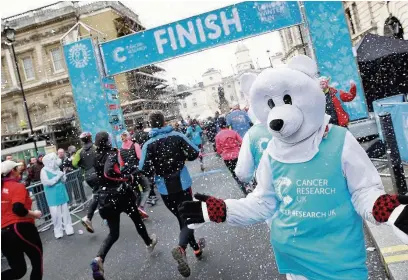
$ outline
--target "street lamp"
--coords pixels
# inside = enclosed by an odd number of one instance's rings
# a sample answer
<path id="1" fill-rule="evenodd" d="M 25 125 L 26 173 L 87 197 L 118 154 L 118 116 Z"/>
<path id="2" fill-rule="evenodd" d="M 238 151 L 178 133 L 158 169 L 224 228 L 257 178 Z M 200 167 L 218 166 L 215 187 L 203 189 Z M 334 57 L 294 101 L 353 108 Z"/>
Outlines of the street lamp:
<path id="1" fill-rule="evenodd" d="M 6 38 L 7 41 L 11 47 L 12 52 L 16 68 L 17 75 L 19 82 L 22 95 L 24 103 L 25 110 L 27 115 L 29 126 L 31 132 L 31 136 L 33 140 L 35 150 L 37 155 L 38 155 L 38 150 L 36 140 L 34 133 L 32 124 L 29 112 L 25 95 L 21 78 L 20 74 L 19 67 L 14 48 L 15 36 L 16 31 L 12 28 L 6 23 L 5 27 L 4 28 L 4 34 Z"/>
<path id="2" fill-rule="evenodd" d="M 273 68 L 273 66 L 270 54 L 270 50 L 268 50 L 266 51 L 270 62 L 270 67 Z"/>

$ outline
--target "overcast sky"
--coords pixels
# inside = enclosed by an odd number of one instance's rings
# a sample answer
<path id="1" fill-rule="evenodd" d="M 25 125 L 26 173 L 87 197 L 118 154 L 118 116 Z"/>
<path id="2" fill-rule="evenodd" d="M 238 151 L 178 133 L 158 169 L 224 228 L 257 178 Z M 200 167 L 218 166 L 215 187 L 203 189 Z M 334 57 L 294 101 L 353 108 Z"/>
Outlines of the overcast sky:
<path id="1" fill-rule="evenodd" d="M 236 3 L 241 1 L 222 0 L 218 1 L 202 1 L 197 0 L 179 1 L 175 0 L 167 1 L 159 1 L 151 0 L 147 1 L 137 0 L 131 1 L 121 1 L 139 15 L 140 20 L 147 29 L 151 28 L 206 12 Z M 236 65 L 235 52 L 237 42 L 168 61 L 160 64 L 163 67 L 167 70 L 167 78 L 177 77 L 178 83 L 193 83 L 201 81 L 201 75 L 209 68 L 216 68 L 221 70 L 224 76 L 231 75 L 233 70 L 231 65 Z M 265 68 L 269 63 L 266 50 L 270 50 L 271 54 L 282 50 L 278 32 L 271 33 L 244 40 L 245 45 L 250 49 L 251 56 L 255 64 Z M 2 8 L 0 13 L 2 18 L 10 16 L 53 3 L 56 1 L 30 0 L 8 1 Z"/>

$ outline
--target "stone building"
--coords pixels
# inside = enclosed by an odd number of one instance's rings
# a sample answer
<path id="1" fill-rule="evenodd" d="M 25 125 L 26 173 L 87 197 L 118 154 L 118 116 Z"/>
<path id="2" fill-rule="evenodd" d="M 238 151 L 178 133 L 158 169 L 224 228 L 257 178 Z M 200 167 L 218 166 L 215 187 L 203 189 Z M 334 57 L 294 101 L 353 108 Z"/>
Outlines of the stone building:
<path id="1" fill-rule="evenodd" d="M 408 40 L 408 2 L 400 1 L 343 1 L 343 3 L 346 19 L 348 24 L 353 45 L 354 47 L 363 38 L 365 34 L 370 33 L 386 36 L 393 36 L 402 39 Z M 279 31 L 283 47 L 284 55 L 284 60 L 299 54 L 305 54 L 312 57 L 308 44 L 307 31 L 303 25 L 287 28 Z"/>
<path id="2" fill-rule="evenodd" d="M 239 79 L 242 74 L 248 72 L 260 73 L 262 69 L 256 67 L 250 55 L 250 51 L 243 42 L 238 42 L 235 53 L 236 61 L 236 67 L 237 72 L 232 75 L 224 77 L 223 76 L 220 70 L 211 68 L 202 74 L 202 81 L 189 88 L 185 86 L 179 87 L 179 93 L 190 93 L 180 101 L 180 114 L 185 118 L 189 117 L 203 119 L 209 116 L 214 116 L 215 111 L 220 111 L 220 105 L 218 93 L 218 88 L 223 87 L 225 97 L 230 107 L 236 104 L 240 104 L 241 108 L 247 105 L 247 101 L 240 87 L 240 83 Z M 271 63 L 275 65 L 282 63 L 282 53 L 278 53 L 270 57 Z"/>
<path id="3" fill-rule="evenodd" d="M 63 1 L 3 19 L 2 20 L 1 57 L 1 94 L 2 150 L 6 153 L 24 152 L 27 156 L 33 153 L 32 144 L 25 143 L 29 134 L 28 123 L 13 57 L 10 46 L 3 35 L 3 30 L 5 23 L 16 30 L 15 51 L 34 131 L 40 141 L 40 147 L 51 143 L 61 147 L 66 147 L 76 141 L 79 125 L 76 116 L 76 112 L 60 40 L 66 32 L 79 22 L 98 30 L 102 35 L 98 33 L 93 34 L 81 27 L 76 34 L 77 38 L 84 38 L 90 36 L 98 36 L 100 41 L 113 39 L 136 32 L 144 30 L 137 14 L 118 1 L 83 2 L 79 1 Z M 150 65 L 115 77 L 127 123 L 132 125 L 137 118 L 143 118 L 151 109 L 164 109 L 170 105 L 161 99 L 159 95 L 168 93 L 164 90 L 166 80 L 159 77 L 155 74 L 165 70 L 154 65 Z M 149 109 L 144 110 L 137 105 L 142 103 Z M 25 144 L 21 149 L 15 146 Z M 13 148 L 8 152 L 7 148 Z"/>

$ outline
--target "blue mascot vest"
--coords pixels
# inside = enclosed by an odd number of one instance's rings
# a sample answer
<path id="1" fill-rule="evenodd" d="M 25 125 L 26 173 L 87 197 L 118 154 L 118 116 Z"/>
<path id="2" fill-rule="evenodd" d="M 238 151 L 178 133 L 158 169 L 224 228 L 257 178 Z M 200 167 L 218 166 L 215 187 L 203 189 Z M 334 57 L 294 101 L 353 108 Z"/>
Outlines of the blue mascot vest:
<path id="1" fill-rule="evenodd" d="M 304 163 L 287 164 L 279 162 L 270 158 L 273 174 L 273 180 L 277 198 L 280 203 L 271 225 L 271 242 L 275 255 L 278 268 L 280 273 L 291 273 L 304 276 L 310 280 L 365 280 L 369 277 L 365 262 L 366 257 L 362 218 L 358 215 L 353 206 L 346 179 L 343 174 L 341 159 L 346 131 L 346 129 L 333 125 L 327 137 L 323 139 L 319 147 L 319 151 L 312 160 Z"/>

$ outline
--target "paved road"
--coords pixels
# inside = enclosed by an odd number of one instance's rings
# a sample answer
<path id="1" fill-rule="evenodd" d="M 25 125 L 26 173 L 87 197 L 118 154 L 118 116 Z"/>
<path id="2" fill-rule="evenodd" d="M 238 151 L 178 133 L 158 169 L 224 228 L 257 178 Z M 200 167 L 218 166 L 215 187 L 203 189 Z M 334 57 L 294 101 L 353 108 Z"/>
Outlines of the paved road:
<path id="1" fill-rule="evenodd" d="M 196 231 L 196 237 L 205 237 L 207 241 L 207 247 L 203 261 L 196 261 L 191 251 L 188 252 L 188 258 L 191 265 L 192 273 L 190 279 L 233 279 L 237 280 L 260 279 L 287 279 L 281 275 L 277 271 L 272 251 L 269 244 L 268 231 L 265 224 L 244 228 L 235 228 L 224 225 L 207 224 Z M 121 234 L 120 238 L 107 255 L 105 266 L 106 275 L 107 279 L 123 280 L 140 279 L 155 279 L 159 280 L 178 279 L 183 279 L 178 273 L 170 251 L 177 243 L 178 237 L 178 225 L 176 220 L 160 201 L 157 205 L 148 209 L 151 218 L 145 222 L 149 232 L 158 234 L 159 240 L 157 250 L 151 255 L 147 254 L 143 242 L 136 232 L 132 223 L 126 215 L 122 215 Z M 45 251 L 44 256 L 45 280 L 70 279 L 91 279 L 89 264 L 94 257 L 102 241 L 107 234 L 107 227 L 101 225 L 101 220 L 97 214 L 94 223 L 96 230 L 95 234 L 84 233 L 83 235 L 76 234 L 57 241 L 53 239 L 52 232 L 48 231 L 42 234 Z M 225 167 L 222 161 L 213 155 L 204 158 L 208 173 L 201 173 L 197 162 L 188 164 L 194 180 L 193 187 L 195 192 L 199 191 L 225 198 L 237 198 L 241 197 L 240 191 Z M 367 252 L 370 275 L 370 279 L 386 279 L 386 277 L 377 252 Z M 366 234 L 367 247 L 373 247 L 373 243 Z M 81 225 L 77 225 L 75 230 L 82 229 Z M 24 279 L 30 279 L 27 275 Z"/>

